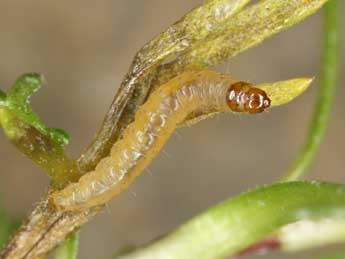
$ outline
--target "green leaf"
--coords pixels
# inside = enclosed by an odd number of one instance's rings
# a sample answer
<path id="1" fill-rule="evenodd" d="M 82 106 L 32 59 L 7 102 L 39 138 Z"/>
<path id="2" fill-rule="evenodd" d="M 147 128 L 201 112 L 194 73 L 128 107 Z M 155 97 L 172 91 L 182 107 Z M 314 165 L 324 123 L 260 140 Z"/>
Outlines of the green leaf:
<path id="1" fill-rule="evenodd" d="M 300 95 L 309 87 L 313 80 L 313 78 L 298 78 L 294 79 L 287 80 L 270 83 L 266 83 L 255 85 L 255 87 L 259 88 L 265 91 L 267 95 L 271 101 L 271 107 L 278 106 L 285 104 L 291 101 Z"/>
<path id="2" fill-rule="evenodd" d="M 63 130 L 59 128 L 47 128 L 47 131 L 51 139 L 52 139 L 56 142 L 61 145 L 66 145 L 68 144 L 70 140 L 70 136 Z"/>
<path id="3" fill-rule="evenodd" d="M 6 96 L 2 91 L 0 94 L 0 123 L 8 139 L 24 154 L 47 172 L 51 179 L 54 186 L 61 186 L 71 181 L 76 181 L 79 177 L 79 171 L 74 160 L 70 159 L 64 152 L 64 145 L 68 145 L 69 137 L 67 133 L 61 129 L 46 127 L 35 112 L 32 109 L 30 105 L 30 98 L 41 86 L 44 79 L 40 74 L 34 73 L 25 74 L 18 78 Z"/>
<path id="4" fill-rule="evenodd" d="M 8 106 L 11 110 L 15 112 L 17 116 L 28 124 L 33 126 L 40 131 L 45 133 L 46 128 L 37 115 L 33 111 L 30 105 L 30 98 L 41 86 L 43 78 L 40 74 L 33 73 L 23 75 L 17 79 L 15 83 L 8 92 L 7 97 Z"/>
<path id="5" fill-rule="evenodd" d="M 160 85 L 184 71 L 202 69 L 209 66 L 218 64 L 227 60 L 252 47 L 256 46 L 264 40 L 293 25 L 299 22 L 318 10 L 328 0 L 262 0 L 242 10 L 236 15 L 225 21 L 227 26 L 225 30 L 217 37 L 208 38 L 192 48 L 187 50 L 169 63 L 162 64 L 159 68 L 156 84 Z"/>
<path id="6" fill-rule="evenodd" d="M 68 134 L 61 129 L 47 128 L 36 113 L 32 109 L 30 105 L 30 98 L 41 86 L 44 80 L 42 75 L 35 73 L 27 73 L 18 78 L 7 94 L 0 92 L 0 103 L 11 112 L 4 112 L 0 114 L 4 118 L 0 118 L 4 127 L 6 125 L 5 131 L 13 132 L 7 136 L 17 137 L 19 134 L 12 134 L 14 132 L 18 133 L 19 129 L 13 129 L 13 127 L 19 128 L 21 126 L 17 123 L 11 123 L 15 117 L 23 123 L 32 126 L 44 135 L 52 139 L 56 143 L 63 145 L 68 144 L 69 140 Z"/>
<path id="7" fill-rule="evenodd" d="M 270 235 L 282 227 L 295 221 L 290 214 L 304 207 L 316 206 L 330 204 L 344 204 L 345 200 L 345 186 L 336 184 L 315 182 L 290 182 L 288 183 L 280 183 L 269 186 L 259 188 L 237 196 L 209 209 L 193 218 L 169 234 L 151 244 L 138 249 L 125 255 L 121 255 L 120 259 L 147 259 L 151 258 L 170 259 L 186 258 L 191 259 L 204 259 L 225 258 L 238 252 L 261 240 Z M 345 239 L 344 234 L 341 238 Z M 345 225 L 343 221 L 343 230 Z"/>

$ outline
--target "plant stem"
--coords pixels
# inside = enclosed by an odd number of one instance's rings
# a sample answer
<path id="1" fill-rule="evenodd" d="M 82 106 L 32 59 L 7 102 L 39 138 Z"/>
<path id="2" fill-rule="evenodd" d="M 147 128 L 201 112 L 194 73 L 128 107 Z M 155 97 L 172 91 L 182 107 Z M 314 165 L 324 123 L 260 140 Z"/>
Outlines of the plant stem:
<path id="1" fill-rule="evenodd" d="M 233 255 L 270 235 L 283 226 L 295 222 L 294 212 L 298 211 L 302 208 L 307 208 L 311 206 L 317 206 L 321 204 L 344 204 L 345 198 L 345 186 L 326 183 L 291 182 L 287 183 L 280 183 L 269 186 L 259 188 L 255 190 L 244 193 L 221 203 L 196 216 L 172 232 L 160 239 L 126 254 L 120 256 L 117 258 L 126 259 L 146 259 L 151 258 L 170 259 L 181 258 L 198 259 L 227 258 L 227 256 Z M 338 221 L 336 228 L 332 228 L 332 234 L 341 229 L 341 233 L 337 237 L 337 241 L 343 241 L 345 238 L 345 232 L 344 221 Z M 323 236 L 326 243 L 328 236 Z M 272 248 L 277 247 L 275 243 Z M 309 214 L 305 214 L 307 218 Z M 342 228 L 338 228 L 341 224 Z M 298 244 L 302 247 L 303 244 Z"/>
<path id="2" fill-rule="evenodd" d="M 339 0 L 331 0 L 325 5 L 324 14 L 323 58 L 320 81 L 320 86 L 317 101 L 315 105 L 313 117 L 305 143 L 303 147 L 282 181 L 292 181 L 300 178 L 306 174 L 308 168 L 313 160 L 323 138 L 327 127 L 336 86 L 338 75 L 340 42 L 339 13 Z"/>
<path id="3" fill-rule="evenodd" d="M 79 238 L 78 233 L 74 233 L 58 247 L 55 253 L 55 259 L 76 259 L 77 257 L 79 242 Z"/>

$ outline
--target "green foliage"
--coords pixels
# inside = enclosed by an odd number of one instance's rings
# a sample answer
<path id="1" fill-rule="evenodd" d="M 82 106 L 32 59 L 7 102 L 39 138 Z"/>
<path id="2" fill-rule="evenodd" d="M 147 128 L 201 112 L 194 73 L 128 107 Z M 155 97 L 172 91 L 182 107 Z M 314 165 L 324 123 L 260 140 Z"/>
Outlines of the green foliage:
<path id="1" fill-rule="evenodd" d="M 32 109 L 30 105 L 30 97 L 42 86 L 43 78 L 41 75 L 34 73 L 29 73 L 18 78 L 7 94 L 0 92 L 0 123 L 8 139 L 24 154 L 45 170 L 52 180 L 55 186 L 60 186 L 78 178 L 78 170 L 75 162 L 67 157 L 64 152 L 64 145 L 68 144 L 69 138 L 68 134 L 64 131 L 60 129 L 46 127 L 37 115 Z"/>
<path id="2" fill-rule="evenodd" d="M 18 127 L 28 125 L 32 126 L 44 135 L 51 138 L 55 142 L 61 145 L 65 145 L 68 144 L 69 140 L 68 134 L 61 129 L 47 128 L 40 119 L 36 113 L 35 114 L 30 105 L 30 97 L 41 87 L 43 80 L 43 76 L 39 74 L 35 73 L 31 73 L 20 76 L 16 81 L 7 94 L 0 92 L 0 105 L 5 108 L 9 111 L 2 113 L 2 117 L 7 117 L 5 118 L 1 118 L 1 120 L 5 130 L 9 132 L 14 131 L 13 127 Z M 18 118 L 24 124 L 20 124 L 16 123 L 13 124 L 8 121 L 14 121 L 14 118 Z M 9 136 L 17 136 L 16 134 L 12 134 Z"/>
<path id="3" fill-rule="evenodd" d="M 32 111 L 29 100 L 33 93 L 35 93 L 41 86 L 42 81 L 43 77 L 41 75 L 34 73 L 30 73 L 32 74 L 27 74 L 22 76 L 18 78 L 7 94 L 7 105 L 11 110 L 15 112 L 18 117 L 29 124 L 42 131 L 44 131 L 45 127 L 36 114 Z"/>
<path id="4" fill-rule="evenodd" d="M 202 41 L 194 47 L 180 55 L 174 60 L 169 63 L 161 65 L 158 69 L 157 81 L 160 83 L 164 82 L 184 71 L 200 69 L 223 62 L 241 53 L 249 48 L 256 46 L 264 40 L 285 29 L 299 22 L 319 9 L 327 0 L 263 0 L 243 10 L 229 19 L 222 21 L 225 29 L 221 34 L 216 37 L 209 37 Z"/>
<path id="5" fill-rule="evenodd" d="M 271 234 L 282 226 L 295 221 L 291 216 L 292 213 L 306 207 L 332 203 L 344 204 L 345 200 L 345 186 L 341 185 L 315 182 L 311 183 L 305 182 L 291 182 L 289 183 L 282 183 L 259 188 L 239 195 L 211 208 L 190 220 L 171 233 L 156 241 L 152 244 L 136 250 L 126 255 L 122 255 L 121 259 L 147 259 L 151 258 L 170 259 L 185 258 L 194 259 L 206 259 L 223 258 L 236 253 Z M 345 236 L 341 237 L 345 240 Z"/>
<path id="6" fill-rule="evenodd" d="M 313 80 L 312 78 L 298 78 L 294 79 L 270 83 L 266 83 L 255 85 L 255 87 L 259 88 L 265 91 L 271 101 L 271 107 L 280 106 L 290 102 L 299 96 L 305 91 L 306 91 L 311 84 Z"/>
<path id="7" fill-rule="evenodd" d="M 46 128 L 46 131 L 49 137 L 57 143 L 61 145 L 66 145 L 69 143 L 70 137 L 68 133 L 62 129 L 58 128 Z"/>
<path id="8" fill-rule="evenodd" d="M 56 249 L 55 254 L 55 259 L 75 259 L 77 258 L 79 243 L 79 235 L 76 233 L 74 233 L 67 239 Z"/>

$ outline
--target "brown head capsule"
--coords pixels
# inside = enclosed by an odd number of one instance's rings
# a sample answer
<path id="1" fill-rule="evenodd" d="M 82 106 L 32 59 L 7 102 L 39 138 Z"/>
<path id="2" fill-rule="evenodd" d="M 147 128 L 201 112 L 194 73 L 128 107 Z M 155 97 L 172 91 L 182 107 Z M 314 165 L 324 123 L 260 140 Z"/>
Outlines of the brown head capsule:
<path id="1" fill-rule="evenodd" d="M 270 106 L 270 99 L 268 98 L 266 93 L 262 90 L 251 86 L 249 83 L 240 81 L 235 83 L 230 86 L 226 98 L 227 103 L 231 110 L 237 112 L 245 112 L 253 114 L 262 112 Z"/>

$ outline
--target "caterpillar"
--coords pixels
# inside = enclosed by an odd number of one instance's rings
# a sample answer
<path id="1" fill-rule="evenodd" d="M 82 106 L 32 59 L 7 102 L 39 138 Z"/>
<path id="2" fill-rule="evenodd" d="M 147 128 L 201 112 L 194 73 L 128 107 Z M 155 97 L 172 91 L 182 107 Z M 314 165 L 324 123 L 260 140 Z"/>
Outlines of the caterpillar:
<path id="1" fill-rule="evenodd" d="M 176 77 L 153 92 L 148 99 L 138 110 L 134 120 L 126 129 L 123 134 L 123 138 L 113 145 L 109 156 L 101 160 L 94 170 L 81 177 L 78 182 L 69 184 L 65 189 L 54 192 L 50 195 L 49 204 L 57 210 L 79 210 L 106 203 L 112 198 L 123 191 L 141 172 L 157 154 L 178 125 L 193 114 L 205 114 L 219 112 L 244 112 L 253 114 L 262 112 L 270 106 L 270 100 L 263 90 L 253 87 L 248 83 L 235 80 L 229 76 L 210 71 L 199 71 L 197 72 L 186 72 Z"/>

